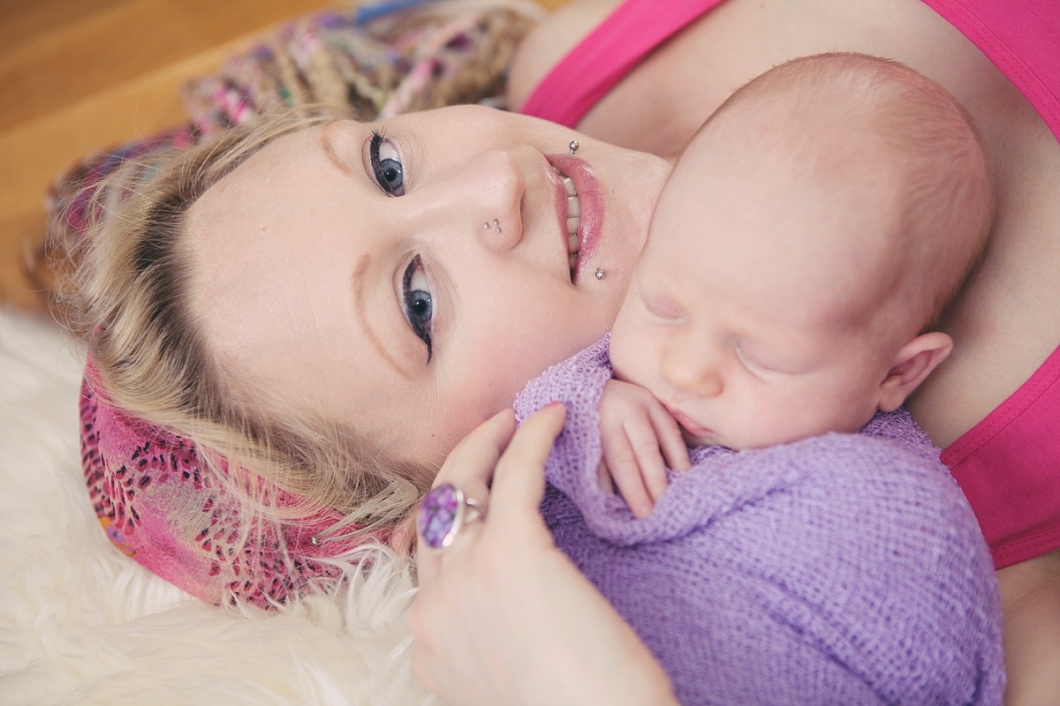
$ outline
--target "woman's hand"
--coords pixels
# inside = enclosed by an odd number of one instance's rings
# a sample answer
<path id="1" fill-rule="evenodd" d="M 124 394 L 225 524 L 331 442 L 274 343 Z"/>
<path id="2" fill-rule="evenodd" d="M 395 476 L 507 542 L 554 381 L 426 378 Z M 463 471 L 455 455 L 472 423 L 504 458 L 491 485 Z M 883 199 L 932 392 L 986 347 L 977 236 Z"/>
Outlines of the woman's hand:
<path id="1" fill-rule="evenodd" d="M 676 704 L 666 676 L 654 658 L 616 611 L 555 546 L 538 510 L 544 491 L 544 467 L 554 440 L 563 428 L 565 409 L 557 403 L 539 411 L 516 432 L 513 413 L 505 410 L 479 427 L 450 454 L 435 483 L 451 483 L 488 508 L 486 520 L 462 526 L 450 547 L 435 553 L 421 544 L 418 552 L 419 590 L 409 617 L 415 641 L 412 666 L 424 686 L 454 706 L 496 706 L 582 704 Z"/>

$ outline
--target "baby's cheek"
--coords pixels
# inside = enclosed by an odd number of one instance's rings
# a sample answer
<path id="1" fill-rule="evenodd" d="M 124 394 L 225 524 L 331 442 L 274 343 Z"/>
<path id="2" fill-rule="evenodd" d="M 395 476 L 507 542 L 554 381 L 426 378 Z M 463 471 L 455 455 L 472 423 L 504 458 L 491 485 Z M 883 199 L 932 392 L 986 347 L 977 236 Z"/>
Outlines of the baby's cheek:
<path id="1" fill-rule="evenodd" d="M 645 337 L 635 335 L 630 328 L 624 327 L 616 324 L 610 343 L 610 356 L 615 375 L 618 379 L 645 387 L 650 389 L 652 381 L 658 376 L 652 372 L 658 366 L 651 363 L 653 357 L 650 351 L 650 341 Z"/>
<path id="2" fill-rule="evenodd" d="M 609 345 L 609 357 L 616 376 L 620 379 L 629 381 L 627 376 L 631 373 L 627 355 L 628 351 L 626 329 L 621 324 L 621 319 L 616 324 L 611 334 Z"/>

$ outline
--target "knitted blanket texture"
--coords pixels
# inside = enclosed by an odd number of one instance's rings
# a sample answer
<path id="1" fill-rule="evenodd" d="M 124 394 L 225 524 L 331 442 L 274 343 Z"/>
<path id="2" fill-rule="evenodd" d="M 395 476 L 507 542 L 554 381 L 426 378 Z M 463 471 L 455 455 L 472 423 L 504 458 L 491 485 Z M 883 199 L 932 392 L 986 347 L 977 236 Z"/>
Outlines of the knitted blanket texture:
<path id="1" fill-rule="evenodd" d="M 620 498 L 600 490 L 595 474 L 601 455 L 596 408 L 611 371 L 606 338 L 530 382 L 515 403 L 519 422 L 554 400 L 566 403 L 567 422 L 546 466 L 548 489 L 541 509 L 557 544 L 635 629 L 667 671 L 682 704 L 1002 704 L 1004 685 L 999 594 L 989 553 L 967 501 L 938 458 L 938 451 L 904 411 L 878 415 L 858 434 L 830 434 L 791 444 L 739 452 L 715 446 L 692 450 L 692 471 L 670 474 L 671 484 L 649 517 L 637 521 Z"/>

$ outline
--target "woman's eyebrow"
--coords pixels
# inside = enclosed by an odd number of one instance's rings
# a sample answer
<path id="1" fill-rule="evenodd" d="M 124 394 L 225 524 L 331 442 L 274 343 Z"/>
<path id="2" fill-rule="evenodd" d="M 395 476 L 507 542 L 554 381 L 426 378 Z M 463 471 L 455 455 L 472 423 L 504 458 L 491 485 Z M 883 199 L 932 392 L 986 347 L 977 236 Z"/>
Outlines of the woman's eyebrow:
<path id="1" fill-rule="evenodd" d="M 322 150 L 328 158 L 339 170 L 348 175 L 352 175 L 353 171 L 347 162 L 341 158 L 335 150 L 328 134 L 330 129 L 337 121 L 332 120 L 325 124 L 320 134 L 320 141 Z"/>
<path id="2" fill-rule="evenodd" d="M 363 290 L 364 276 L 371 262 L 370 253 L 364 253 L 359 260 L 351 278 L 351 283 L 353 288 L 354 304 L 357 316 L 361 323 L 365 336 L 375 349 L 381 358 L 396 372 L 403 378 L 408 379 L 412 378 L 411 372 L 404 368 L 385 346 L 372 327 L 366 310 L 365 299 Z"/>

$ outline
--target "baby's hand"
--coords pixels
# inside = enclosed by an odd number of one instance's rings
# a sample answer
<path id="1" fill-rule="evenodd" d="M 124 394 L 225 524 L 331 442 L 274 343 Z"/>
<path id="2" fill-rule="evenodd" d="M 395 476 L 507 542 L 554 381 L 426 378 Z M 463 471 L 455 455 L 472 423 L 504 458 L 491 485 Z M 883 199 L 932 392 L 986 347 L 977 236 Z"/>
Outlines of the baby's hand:
<path id="1" fill-rule="evenodd" d="M 612 481 L 618 488 L 634 515 L 639 519 L 648 516 L 668 485 L 663 456 L 674 470 L 688 470 L 690 466 L 689 456 L 679 426 L 662 404 L 646 388 L 612 379 L 606 384 L 599 408 L 601 441 L 603 453 L 599 474 L 601 485 L 607 490 L 613 490 Z"/>

